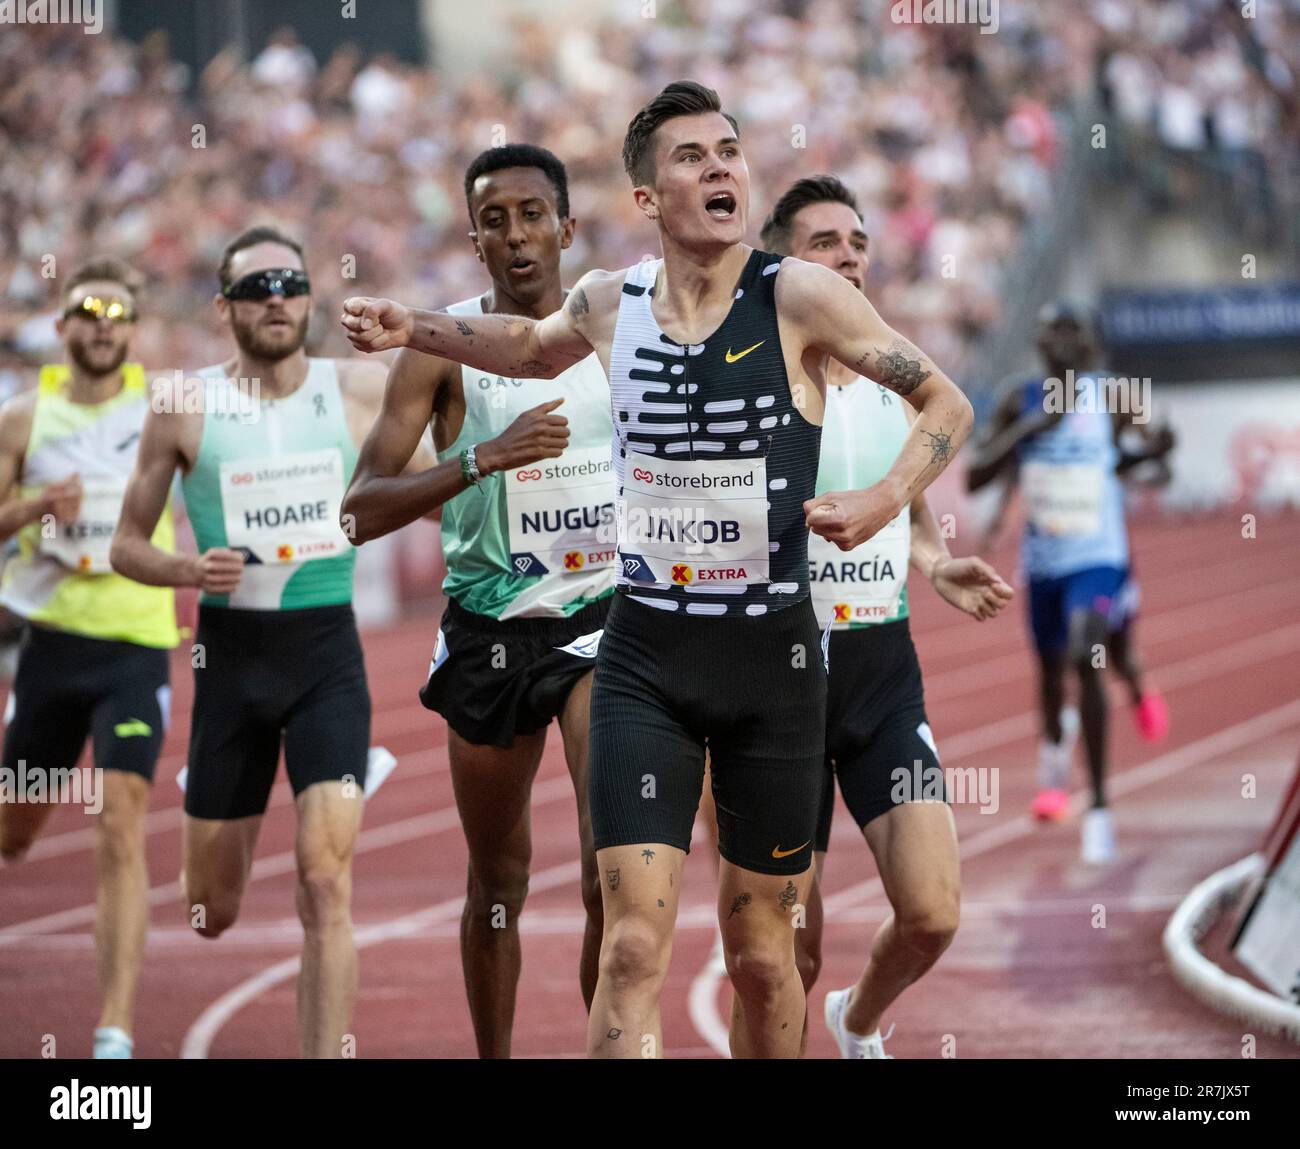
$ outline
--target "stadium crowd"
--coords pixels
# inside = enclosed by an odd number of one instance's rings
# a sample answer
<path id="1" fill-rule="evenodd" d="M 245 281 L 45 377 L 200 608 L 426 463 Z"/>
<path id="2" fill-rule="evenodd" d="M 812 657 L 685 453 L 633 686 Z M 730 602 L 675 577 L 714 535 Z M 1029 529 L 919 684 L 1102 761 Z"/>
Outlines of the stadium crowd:
<path id="1" fill-rule="evenodd" d="M 776 193 L 798 175 L 835 170 L 859 193 L 872 239 L 872 297 L 883 314 L 959 375 L 974 342 L 999 317 L 999 299 L 1025 226 L 1050 208 L 1068 111 L 1097 95 L 1113 115 L 1173 148 L 1226 150 L 1265 170 L 1295 157 L 1300 65 L 1300 0 L 1260 0 L 1254 21 L 1220 0 L 1091 0 L 1081 5 L 1001 0 L 994 36 L 969 25 L 897 25 L 885 0 L 696 0 L 661 4 L 651 20 L 634 5 L 602 6 L 602 18 L 579 23 L 520 16 L 501 32 L 510 48 L 503 64 L 461 81 L 346 45 L 319 61 L 285 28 L 247 61 L 227 47 L 195 75 L 171 58 L 161 33 L 139 42 L 47 25 L 5 30 L 0 52 L 0 393 L 11 391 L 53 345 L 54 271 L 104 249 L 133 259 L 151 283 L 136 349 L 146 365 L 192 367 L 219 359 L 225 347 L 209 308 L 221 246 L 248 223 L 271 219 L 306 239 L 315 288 L 314 353 L 346 350 L 333 319 L 344 294 L 379 292 L 440 305 L 474 292 L 482 283 L 469 242 L 460 174 L 474 154 L 503 141 L 531 141 L 553 149 L 569 166 L 578 237 L 566 260 L 571 272 L 635 262 L 652 240 L 633 205 L 618 155 L 630 112 L 670 79 L 688 75 L 716 86 L 739 119 L 753 182 L 751 220 L 755 231 Z"/>

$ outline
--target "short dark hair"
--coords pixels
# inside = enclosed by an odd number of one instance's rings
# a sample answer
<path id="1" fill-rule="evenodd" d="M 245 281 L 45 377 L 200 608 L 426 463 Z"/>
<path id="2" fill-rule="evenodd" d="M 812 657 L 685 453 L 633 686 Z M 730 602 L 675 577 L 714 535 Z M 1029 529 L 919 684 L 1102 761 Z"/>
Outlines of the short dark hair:
<path id="1" fill-rule="evenodd" d="M 652 100 L 638 111 L 629 124 L 623 146 L 623 160 L 626 171 L 635 187 L 651 183 L 655 174 L 653 135 L 662 124 L 673 118 L 710 112 L 722 113 L 739 137 L 738 124 L 734 116 L 722 111 L 720 99 L 716 91 L 694 81 L 680 80 L 669 84 Z"/>
<path id="2" fill-rule="evenodd" d="M 74 289 L 83 284 L 94 281 L 113 281 L 125 287 L 133 296 L 138 293 L 142 285 L 142 277 L 131 265 L 119 257 L 101 254 L 93 256 L 76 268 L 68 279 L 68 285 L 64 292 L 65 297 L 72 293 Z"/>
<path id="3" fill-rule="evenodd" d="M 800 210 L 813 204 L 825 202 L 838 202 L 850 207 L 861 219 L 861 214 L 856 197 L 851 190 L 836 177 L 826 173 L 798 180 L 778 199 L 761 230 L 760 241 L 765 249 L 787 255 L 792 237 L 794 219 Z"/>
<path id="4" fill-rule="evenodd" d="M 223 290 L 231 285 L 231 265 L 234 255 L 240 251 L 262 243 L 277 243 L 293 249 L 305 264 L 305 258 L 302 244 L 273 225 L 258 225 L 248 229 L 229 242 L 224 250 L 218 272 L 220 285 Z"/>
<path id="5" fill-rule="evenodd" d="M 569 212 L 567 173 L 562 161 L 549 150 L 532 144 L 511 144 L 489 149 L 479 154 L 471 163 L 465 172 L 464 187 L 466 201 L 472 223 L 476 224 L 472 202 L 473 186 L 481 176 L 511 167 L 530 167 L 538 169 L 549 179 L 555 191 L 557 211 L 561 219 L 568 218 Z"/>

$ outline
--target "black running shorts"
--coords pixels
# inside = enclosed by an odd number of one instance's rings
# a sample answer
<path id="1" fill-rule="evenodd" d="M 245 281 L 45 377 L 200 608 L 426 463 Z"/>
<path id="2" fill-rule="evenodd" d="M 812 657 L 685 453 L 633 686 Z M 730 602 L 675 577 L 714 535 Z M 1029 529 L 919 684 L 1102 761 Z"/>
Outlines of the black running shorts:
<path id="1" fill-rule="evenodd" d="M 29 777 L 33 770 L 54 771 L 75 768 L 89 736 L 92 740 L 94 767 L 132 772 L 152 781 L 167 724 L 169 705 L 169 651 L 128 642 L 90 638 L 38 625 L 27 625 L 20 643 L 18 663 L 6 719 L 3 765 L 15 771 L 23 760 Z"/>
<path id="2" fill-rule="evenodd" d="M 441 714 L 456 733 L 472 744 L 509 748 L 517 737 L 542 729 L 560 715 L 575 684 L 594 667 L 599 634 L 605 624 L 612 595 L 588 605 L 567 618 L 523 618 L 501 621 L 466 610 L 451 599 L 444 613 L 428 679 L 419 696 L 424 706 Z"/>
<path id="3" fill-rule="evenodd" d="M 827 850 L 833 813 L 835 779 L 859 828 L 906 801 L 931 797 L 946 801 L 941 768 L 925 710 L 922 677 L 907 618 L 866 628 L 831 632 L 829 648 L 829 678 L 825 784 L 816 835 L 816 850 Z"/>
<path id="4" fill-rule="evenodd" d="M 283 743 L 287 772 L 295 796 L 316 782 L 349 779 L 364 789 L 369 745 L 371 710 L 361 645 L 350 603 L 297 610 L 269 611 L 200 606 L 196 642 L 195 687 L 185 804 L 186 813 L 198 818 L 227 820 L 261 814 L 266 807 Z"/>
<path id="5" fill-rule="evenodd" d="M 596 664 L 591 715 L 590 799 L 596 848 L 659 842 L 688 851 L 702 787 L 705 749 L 709 754 L 722 857 L 738 867 L 765 874 L 797 874 L 810 866 L 824 769 L 826 675 L 817 621 L 808 599 L 765 615 L 712 617 L 671 613 L 616 595 Z"/>

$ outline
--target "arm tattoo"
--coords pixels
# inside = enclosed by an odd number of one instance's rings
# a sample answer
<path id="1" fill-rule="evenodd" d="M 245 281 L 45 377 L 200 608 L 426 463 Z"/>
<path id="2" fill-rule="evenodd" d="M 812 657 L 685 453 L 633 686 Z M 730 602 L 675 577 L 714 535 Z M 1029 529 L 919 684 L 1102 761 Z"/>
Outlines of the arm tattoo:
<path id="1" fill-rule="evenodd" d="M 880 383 L 903 396 L 909 395 L 933 373 L 923 365 L 924 356 L 913 344 L 900 338 L 895 340 L 887 351 L 876 347 L 876 367 Z M 869 367 L 870 354 L 866 354 L 859 360 L 858 368 Z"/>
<path id="2" fill-rule="evenodd" d="M 572 291 L 567 301 L 567 309 L 572 317 L 576 319 L 588 314 L 590 310 L 589 302 L 584 289 L 580 287 Z"/>
<path id="3" fill-rule="evenodd" d="M 467 337 L 471 337 L 475 334 L 473 328 L 465 321 L 458 319 L 455 322 L 456 329 L 463 335 Z"/>
<path id="4" fill-rule="evenodd" d="M 733 901 L 728 917 L 732 916 L 739 912 L 745 906 L 750 904 L 752 900 L 751 894 L 747 893 L 740 893 Z"/>
<path id="5" fill-rule="evenodd" d="M 541 377 L 547 369 L 547 364 L 540 360 L 532 359 L 534 360 L 528 360 L 519 365 L 515 378 L 528 378 Z"/>
<path id="6" fill-rule="evenodd" d="M 910 486 L 909 491 L 932 467 L 937 467 L 940 471 L 945 467 L 953 454 L 952 435 L 941 430 L 937 434 L 920 427 L 922 434 L 929 436 L 931 443 L 931 461 L 914 480 Z"/>

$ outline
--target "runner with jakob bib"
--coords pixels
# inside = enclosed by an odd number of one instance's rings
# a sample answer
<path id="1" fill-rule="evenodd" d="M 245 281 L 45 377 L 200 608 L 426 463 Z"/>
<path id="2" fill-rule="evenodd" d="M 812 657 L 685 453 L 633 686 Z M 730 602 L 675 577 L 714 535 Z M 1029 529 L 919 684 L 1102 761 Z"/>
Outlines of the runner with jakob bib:
<path id="1" fill-rule="evenodd" d="M 161 378 L 112 550 L 113 569 L 153 586 L 196 585 L 201 591 L 194 658 L 195 684 L 185 801 L 183 884 L 187 917 L 200 935 L 215 939 L 235 921 L 282 748 L 297 808 L 298 908 L 305 934 L 298 998 L 301 1053 L 313 1057 L 341 1057 L 357 979 L 350 910 L 352 852 L 362 817 L 371 712 L 363 658 L 351 604 L 354 551 L 339 523 L 340 505 L 360 441 L 368 431 L 382 396 L 384 373 L 381 365 L 306 357 L 304 349 L 311 293 L 298 244 L 272 228 L 254 228 L 231 242 L 222 261 L 217 309 L 240 348 L 227 364 L 204 369 L 169 398 Z M 200 554 L 166 555 L 148 540 L 177 467 Z"/>
<path id="2" fill-rule="evenodd" d="M 169 649 L 178 642 L 172 591 L 124 579 L 109 568 L 110 545 L 150 404 L 141 365 L 125 361 L 135 329 L 135 274 L 121 260 L 94 259 L 71 276 L 58 329 L 71 362 L 41 367 L 37 389 L 14 396 L 0 413 L 0 539 L 17 535 L 19 551 L 5 566 L 0 602 L 25 620 L 15 680 L 6 712 L 3 766 L 16 790 L 16 801 L 0 800 L 0 857 L 13 863 L 27 851 L 59 800 L 78 800 L 101 815 L 96 822 L 99 891 L 95 935 L 103 1002 L 92 1054 L 99 1059 L 131 1058 L 133 1004 L 148 920 L 145 821 L 153 776 L 169 717 Z M 60 798 L 57 779 L 71 774 L 90 738 L 96 785 Z M 173 519 L 165 491 L 152 542 L 167 553 L 174 548 Z"/>
<path id="3" fill-rule="evenodd" d="M 824 790 L 815 838 L 816 874 L 804 929 L 796 931 L 796 950 L 806 993 L 820 971 L 823 924 L 820 883 L 829 844 L 836 784 L 873 854 L 893 911 L 876 933 L 868 962 L 856 986 L 828 993 L 824 1014 L 843 1058 L 885 1058 L 879 1027 L 881 1013 L 936 962 L 955 934 L 959 913 L 959 864 L 955 826 L 944 796 L 941 766 L 925 709 L 921 669 L 910 633 L 907 581 L 909 563 L 928 578 L 946 602 L 980 620 L 994 616 L 1012 596 L 1011 588 L 979 557 L 952 558 L 924 495 L 918 494 L 905 511 L 848 554 L 813 533 L 808 538 L 809 579 L 819 624 L 828 628 L 829 683 Z M 892 392 L 835 362 L 830 362 L 817 491 L 866 487 L 888 474 L 912 427 L 911 409 Z M 774 250 L 827 266 L 864 293 L 869 262 L 867 239 L 853 194 L 832 175 L 796 181 L 778 200 L 761 234 Z"/>
<path id="4" fill-rule="evenodd" d="M 461 957 L 478 1050 L 482 1057 L 509 1057 L 521 952 L 517 922 L 526 897 L 531 856 L 530 797 L 551 721 L 557 719 L 577 799 L 587 921 L 579 973 L 584 1001 L 589 1007 L 596 987 L 602 920 L 601 896 L 588 811 L 588 741 L 591 676 L 615 581 L 614 490 L 609 445 L 612 432 L 607 379 L 594 353 L 550 380 L 506 376 L 403 350 L 390 375 L 384 408 L 366 444 L 344 507 L 362 542 L 440 506 L 447 603 L 421 701 L 445 717 L 456 802 L 469 849 L 468 893 L 462 915 Z M 487 293 L 446 309 L 471 333 L 497 312 L 545 316 L 563 304 L 559 256 L 573 238 L 564 167 L 552 153 L 528 144 L 484 151 L 467 169 L 465 187 L 475 246 L 493 281 Z M 414 480 L 397 475 L 429 425 L 444 463 Z"/>
<path id="5" fill-rule="evenodd" d="M 727 963 L 737 994 L 731 1045 L 736 1056 L 797 1057 L 806 1008 L 795 964 L 791 916 L 805 896 L 824 766 L 825 676 L 808 588 L 807 531 L 810 527 L 847 551 L 878 531 L 943 469 L 968 432 L 971 407 L 927 357 L 882 322 L 865 298 L 830 270 L 744 246 L 749 180 L 734 121 L 722 114 L 716 92 L 683 80 L 669 86 L 633 118 L 623 147 L 637 208 L 658 225 L 664 257 L 624 271 L 587 273 L 557 312 L 541 320 L 493 315 L 463 331 L 457 317 L 407 309 L 389 300 L 347 299 L 342 320 L 355 346 L 369 351 L 407 345 L 487 370 L 552 377 L 596 350 L 610 378 L 614 421 L 613 460 L 619 508 L 620 587 L 600 646 L 592 704 L 591 801 L 606 916 L 599 978 L 587 1035 L 591 1056 L 642 1058 L 663 1054 L 659 1002 L 671 948 L 682 870 L 708 750 L 713 765 L 722 857 L 719 911 Z M 919 416 L 888 476 L 867 490 L 814 493 L 828 354 L 909 398 Z"/>

